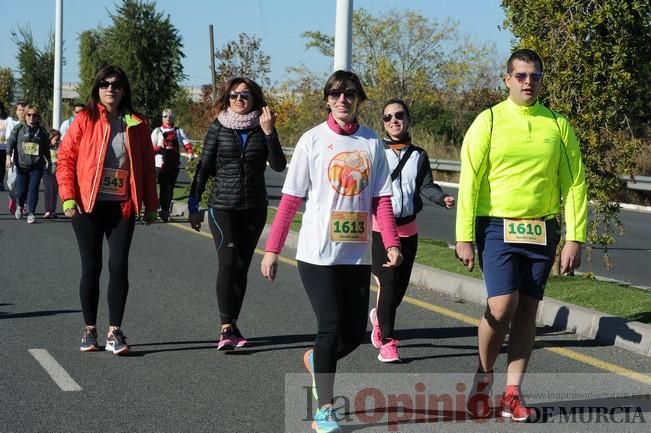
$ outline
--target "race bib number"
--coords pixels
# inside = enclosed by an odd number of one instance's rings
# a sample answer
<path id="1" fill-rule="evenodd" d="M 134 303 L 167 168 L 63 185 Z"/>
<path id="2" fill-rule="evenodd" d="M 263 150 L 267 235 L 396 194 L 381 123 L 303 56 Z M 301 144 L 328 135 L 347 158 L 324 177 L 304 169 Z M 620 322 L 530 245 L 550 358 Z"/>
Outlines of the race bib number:
<path id="1" fill-rule="evenodd" d="M 368 242 L 368 229 L 367 225 L 368 219 L 368 212 L 349 212 L 333 211 L 331 215 L 331 228 L 330 232 L 331 240 L 337 242 Z"/>
<path id="2" fill-rule="evenodd" d="M 30 142 L 23 142 L 22 144 L 23 150 L 25 155 L 36 156 L 40 155 L 39 154 L 39 145 L 38 143 Z"/>
<path id="3" fill-rule="evenodd" d="M 100 187 L 100 193 L 122 196 L 126 195 L 129 170 L 104 168 L 102 175 Z"/>
<path id="4" fill-rule="evenodd" d="M 57 162 L 58 158 L 58 150 L 52 149 L 50 149 L 51 162 L 53 163 Z"/>
<path id="5" fill-rule="evenodd" d="M 520 243 L 540 245 L 547 245 L 546 226 L 544 220 L 520 219 L 509 219 L 505 218 L 503 221 L 504 225 L 504 242 L 509 243 Z"/>

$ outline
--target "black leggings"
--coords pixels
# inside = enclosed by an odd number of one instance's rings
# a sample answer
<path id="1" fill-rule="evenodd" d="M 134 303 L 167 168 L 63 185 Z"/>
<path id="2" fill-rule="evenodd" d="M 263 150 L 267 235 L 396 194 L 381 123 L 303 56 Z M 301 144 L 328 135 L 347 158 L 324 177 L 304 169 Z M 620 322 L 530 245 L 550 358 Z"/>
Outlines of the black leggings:
<path id="1" fill-rule="evenodd" d="M 165 170 L 158 169 L 159 198 L 161 211 L 170 213 L 171 203 L 172 202 L 175 184 L 179 173 L 179 169 Z"/>
<path id="2" fill-rule="evenodd" d="M 346 356 L 361 344 L 366 334 L 368 302 L 369 298 L 371 265 L 343 265 L 321 266 L 298 261 L 298 271 L 316 316 L 318 327 L 314 350 L 313 360 L 319 407 L 332 403 L 334 379 L 338 360 Z"/>
<path id="3" fill-rule="evenodd" d="M 95 207 L 91 213 L 81 214 L 72 218 L 72 226 L 76 236 L 80 252 L 82 273 L 80 283 L 80 298 L 85 324 L 89 326 L 95 326 L 97 317 L 99 294 L 100 289 L 99 282 L 102 269 L 102 252 L 103 236 L 107 238 L 109 250 L 109 281 L 107 295 L 110 326 L 121 326 L 129 287 L 128 276 L 128 257 L 135 224 L 135 216 L 124 219 L 122 213 L 120 202 L 101 202 L 96 203 Z"/>
<path id="4" fill-rule="evenodd" d="M 383 245 L 380 233 L 373 231 L 373 274 L 378 277 L 380 287 L 377 302 L 377 316 L 383 340 L 387 338 L 394 338 L 394 331 L 396 312 L 407 290 L 418 246 L 418 235 L 400 238 L 403 261 L 400 266 L 393 268 L 381 266 L 388 261 L 386 251 Z"/>
<path id="5" fill-rule="evenodd" d="M 221 325 L 232 324 L 238 319 L 242 306 L 246 290 L 248 270 L 259 238 L 266 222 L 267 207 L 242 210 L 228 210 L 213 208 L 209 208 L 209 224 L 218 254 L 218 268 L 216 289 Z"/>

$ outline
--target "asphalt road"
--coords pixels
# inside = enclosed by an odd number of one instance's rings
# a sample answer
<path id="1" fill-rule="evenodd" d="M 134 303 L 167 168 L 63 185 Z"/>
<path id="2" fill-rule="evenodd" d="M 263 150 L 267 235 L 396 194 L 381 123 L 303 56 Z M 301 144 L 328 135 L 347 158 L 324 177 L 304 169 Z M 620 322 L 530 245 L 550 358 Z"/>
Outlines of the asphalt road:
<path id="1" fill-rule="evenodd" d="M 603 250 L 599 247 L 594 247 L 591 255 L 584 250 L 582 266 L 577 271 L 584 272 L 591 272 L 599 276 L 616 280 L 643 287 L 651 287 L 651 230 L 651 213 L 636 212 L 622 209 L 620 215 L 624 230 L 623 234 L 616 236 L 616 244 L 608 250 L 614 267 L 608 270 L 603 261 Z M 423 209 L 418 217 L 419 234 L 424 237 L 454 244 L 455 230 L 456 207 L 450 211 L 425 200 Z M 269 169 L 265 172 L 271 204 L 275 206 L 278 202 L 285 172 L 278 173 Z M 457 197 L 457 189 L 444 187 L 444 191 L 453 196 Z"/>
<path id="2" fill-rule="evenodd" d="M 77 350 L 83 322 L 78 297 L 79 257 L 69 220 L 63 218 L 30 225 L 15 219 L 0 207 L 0 432 L 311 432 L 306 413 L 313 404 L 306 393 L 309 380 L 302 367 L 302 355 L 312 344 L 316 327 L 313 313 L 291 260 L 281 264 L 277 280 L 272 284 L 259 276 L 260 255 L 256 254 L 249 274 L 249 289 L 239 324 L 252 346 L 232 352 L 216 351 L 217 311 L 215 294 L 216 254 L 209 234 L 189 231 L 186 223 L 137 225 L 130 256 L 130 291 L 123 328 L 133 351 L 127 357 L 116 357 L 107 352 L 81 353 Z M 344 432 L 523 431 L 647 431 L 651 416 L 651 359 L 613 347 L 599 347 L 563 332 L 542 327 L 525 386 L 529 403 L 550 414 L 544 423 L 517 425 L 498 417 L 485 422 L 465 418 L 463 411 L 464 388 L 477 363 L 475 319 L 481 315 L 481 306 L 458 302 L 424 289 L 410 288 L 407 299 L 399 310 L 397 325 L 403 363 L 392 365 L 379 363 L 376 350 L 367 342 L 340 362 L 336 387 L 337 405 L 345 408 Z M 98 325 L 102 332 L 107 326 L 105 291 L 108 277 L 103 272 Z M 594 414 L 577 416 L 578 411 L 594 406 L 606 410 L 600 422 Z M 504 373 L 505 353 L 499 357 L 496 373 Z M 498 374 L 496 389 L 503 387 L 504 377 Z"/>

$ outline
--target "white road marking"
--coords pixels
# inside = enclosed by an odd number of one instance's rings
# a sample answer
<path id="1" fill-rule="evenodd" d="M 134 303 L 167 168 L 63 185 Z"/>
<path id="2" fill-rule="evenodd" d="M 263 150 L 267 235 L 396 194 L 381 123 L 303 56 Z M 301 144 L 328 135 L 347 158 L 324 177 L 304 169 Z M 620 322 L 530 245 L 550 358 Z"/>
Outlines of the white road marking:
<path id="1" fill-rule="evenodd" d="M 50 376 L 55 383 L 59 386 L 62 391 L 81 391 L 82 389 L 75 381 L 46 349 L 29 349 L 30 354 L 35 358 Z"/>

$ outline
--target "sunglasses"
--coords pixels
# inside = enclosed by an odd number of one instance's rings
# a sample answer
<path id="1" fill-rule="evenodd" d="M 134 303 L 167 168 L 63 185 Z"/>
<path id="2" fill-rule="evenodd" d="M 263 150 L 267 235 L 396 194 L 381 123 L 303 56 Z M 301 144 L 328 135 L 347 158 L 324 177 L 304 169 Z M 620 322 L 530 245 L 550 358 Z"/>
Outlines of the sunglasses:
<path id="1" fill-rule="evenodd" d="M 543 73 L 541 72 L 536 72 L 529 74 L 522 72 L 518 72 L 520 73 L 510 73 L 508 74 L 515 78 L 518 82 L 522 83 L 526 81 L 527 77 L 533 82 L 540 82 L 543 77 Z"/>
<path id="2" fill-rule="evenodd" d="M 397 111 L 399 112 L 383 114 L 382 119 L 385 123 L 391 121 L 393 117 L 398 120 L 402 120 L 405 118 L 405 114 L 407 114 L 403 111 Z"/>
<path id="3" fill-rule="evenodd" d="M 102 89 L 107 89 L 111 86 L 113 90 L 121 90 L 122 88 L 122 83 L 118 81 L 108 82 L 110 81 L 100 81 L 99 84 L 99 88 Z"/>
<path id="4" fill-rule="evenodd" d="M 37 118 L 41 116 L 37 113 L 28 113 L 24 115 L 26 116 L 24 117 L 33 117 Z"/>
<path id="5" fill-rule="evenodd" d="M 247 101 L 251 96 L 251 93 L 248 91 L 238 92 L 234 91 L 229 93 L 229 99 L 234 101 L 238 99 L 238 97 L 242 99 L 243 101 Z"/>
<path id="6" fill-rule="evenodd" d="M 346 100 L 351 101 L 358 97 L 358 92 L 355 90 L 350 89 L 352 90 L 339 91 L 341 90 L 333 90 L 328 92 L 328 97 L 333 100 L 339 100 L 342 95 L 343 95 Z"/>

